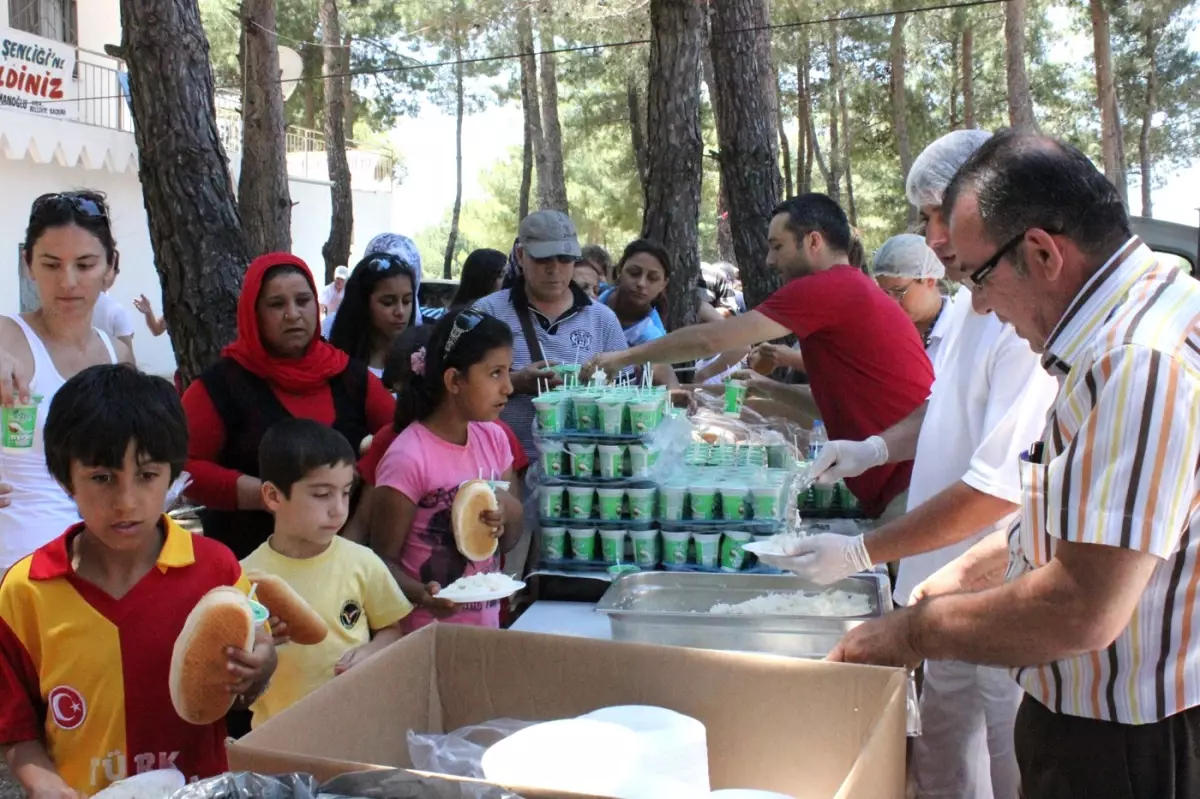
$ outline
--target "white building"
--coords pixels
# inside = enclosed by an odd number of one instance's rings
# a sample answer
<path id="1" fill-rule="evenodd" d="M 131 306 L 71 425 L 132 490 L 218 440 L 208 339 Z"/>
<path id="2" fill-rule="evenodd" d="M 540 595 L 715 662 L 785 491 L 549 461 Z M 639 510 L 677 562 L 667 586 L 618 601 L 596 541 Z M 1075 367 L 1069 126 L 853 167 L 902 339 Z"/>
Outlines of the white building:
<path id="1" fill-rule="evenodd" d="M 31 203 L 40 194 L 84 188 L 106 192 L 123 267 L 111 295 L 129 309 L 136 319 L 135 355 L 144 370 L 169 376 L 175 365 L 168 335 L 153 339 L 132 307 L 132 299 L 144 292 L 161 314 L 161 290 L 155 269 L 139 178 L 131 112 L 123 94 L 124 63 L 103 54 L 105 45 L 120 43 L 121 31 L 118 0 L 0 0 L 0 186 L 0 243 L 11 255 L 0 258 L 0 314 L 14 314 L 29 307 L 32 299 L 19 254 Z M 318 132 L 289 129 L 288 138 L 293 248 L 320 275 L 324 266 L 320 250 L 329 230 L 331 200 L 322 135 Z M 371 237 L 388 229 L 392 216 L 392 158 L 386 154 L 352 149 L 348 154 L 352 173 L 355 227 L 351 252 L 359 253 Z M 239 170 L 241 129 L 236 97 L 218 96 L 218 121 L 235 186 Z"/>

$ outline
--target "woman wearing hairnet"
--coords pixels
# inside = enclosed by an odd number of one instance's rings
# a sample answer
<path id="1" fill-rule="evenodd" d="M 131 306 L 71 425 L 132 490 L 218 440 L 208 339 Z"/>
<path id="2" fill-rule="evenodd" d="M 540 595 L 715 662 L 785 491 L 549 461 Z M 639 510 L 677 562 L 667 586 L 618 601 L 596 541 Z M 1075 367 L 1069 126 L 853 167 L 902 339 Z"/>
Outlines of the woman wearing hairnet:
<path id="1" fill-rule="evenodd" d="M 944 268 L 938 257 L 926 244 L 922 237 L 914 234 L 901 234 L 888 239 L 874 255 L 873 274 L 880 288 L 899 304 L 915 325 L 932 360 L 940 337 L 937 325 L 948 299 L 940 293 L 938 282 L 944 275 Z"/>

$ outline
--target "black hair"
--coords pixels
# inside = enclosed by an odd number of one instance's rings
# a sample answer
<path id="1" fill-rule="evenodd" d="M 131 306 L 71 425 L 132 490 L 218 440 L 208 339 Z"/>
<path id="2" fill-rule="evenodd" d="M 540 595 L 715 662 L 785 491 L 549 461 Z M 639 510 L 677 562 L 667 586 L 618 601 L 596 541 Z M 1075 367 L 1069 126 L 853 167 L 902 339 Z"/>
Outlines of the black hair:
<path id="1" fill-rule="evenodd" d="M 172 481 L 182 472 L 188 449 L 188 430 L 179 394 L 168 380 L 146 374 L 127 364 L 89 366 L 67 380 L 54 396 L 46 416 L 43 435 L 46 462 L 50 474 L 69 491 L 73 492 L 70 476 L 72 462 L 78 461 L 85 466 L 118 469 L 122 467 L 129 444 L 136 441 L 138 461 L 169 463 Z"/>
<path id="2" fill-rule="evenodd" d="M 412 315 L 419 313 L 416 291 L 417 287 L 416 270 L 402 258 L 386 253 L 373 253 L 363 258 L 353 269 L 345 284 L 343 299 L 335 317 L 328 341 L 352 357 L 367 362 L 371 355 L 370 330 L 371 323 L 369 306 L 371 296 L 381 281 L 398 276 L 407 276 L 411 281 L 414 293 Z"/>
<path id="3" fill-rule="evenodd" d="M 506 267 L 508 258 L 504 253 L 494 249 L 481 248 L 473 251 L 465 259 L 458 289 L 451 302 L 451 307 L 466 306 L 495 291 L 496 282 Z"/>
<path id="4" fill-rule="evenodd" d="M 389 390 L 398 393 L 402 384 L 412 377 L 411 355 L 423 347 L 427 348 L 435 330 L 436 320 L 435 322 L 407 328 L 393 341 L 386 358 L 381 380 Z"/>
<path id="5" fill-rule="evenodd" d="M 589 261 L 598 267 L 601 273 L 601 279 L 606 282 L 616 276 L 613 273 L 613 264 L 611 256 L 605 248 L 595 244 L 590 244 L 582 248 L 581 253 L 581 259 Z"/>
<path id="6" fill-rule="evenodd" d="M 259 446 L 259 476 L 262 481 L 273 483 L 287 498 L 296 483 L 304 479 L 315 469 L 343 465 L 355 466 L 356 462 L 354 449 L 344 435 L 332 428 L 309 419 L 293 418 L 280 421 L 271 426 L 263 436 Z"/>
<path id="7" fill-rule="evenodd" d="M 413 373 L 397 396 L 394 427 L 398 434 L 411 423 L 428 418 L 445 399 L 446 391 L 444 377 L 446 370 L 455 369 L 464 374 L 472 365 L 482 361 L 489 352 L 501 347 L 512 347 L 513 335 L 508 325 L 496 318 L 471 308 L 450 311 L 438 321 L 425 348 L 423 374 Z M 475 323 L 471 329 L 459 331 L 450 354 L 445 351 L 459 318 Z M 408 359 L 416 351 L 418 347 L 408 353 Z"/>
<path id="8" fill-rule="evenodd" d="M 952 179 L 944 195 L 943 207 L 950 216 L 961 192 L 969 188 L 976 193 L 979 214 L 985 234 L 994 242 L 1003 243 L 1031 228 L 1039 228 L 1068 237 L 1086 254 L 1094 258 L 1107 257 L 1132 236 L 1128 214 L 1116 188 L 1081 151 L 1062 141 L 1007 129 L 995 134 L 980 146 L 964 163 Z M 1014 265 L 1024 269 L 1019 252 L 1014 258 Z"/>
<path id="9" fill-rule="evenodd" d="M 617 266 L 615 277 L 619 283 L 619 277 L 627 261 L 635 255 L 644 253 L 653 256 L 661 265 L 664 271 L 664 277 L 669 281 L 672 270 L 672 262 L 669 254 L 661 244 L 651 239 L 639 238 L 629 243 L 624 250 Z M 651 304 L 659 313 L 665 324 L 668 311 L 666 291 L 665 288 Z"/>
<path id="10" fill-rule="evenodd" d="M 852 234 L 848 219 L 844 211 L 838 203 L 827 195 L 819 193 L 806 193 L 783 201 L 772 211 L 772 217 L 781 214 L 786 214 L 788 218 L 787 229 L 795 235 L 798 241 L 810 232 L 819 232 L 830 248 L 837 252 L 847 252 L 851 249 Z"/>
<path id="11" fill-rule="evenodd" d="M 31 263 L 33 247 L 47 230 L 73 224 L 89 232 L 99 240 L 105 251 L 107 264 L 113 265 L 116 260 L 116 243 L 111 230 L 110 214 L 105 193 L 91 190 L 80 190 L 67 192 L 46 194 L 35 199 L 32 205 L 24 242 L 21 249 L 26 261 Z"/>
<path id="12" fill-rule="evenodd" d="M 266 285 L 270 281 L 276 278 L 293 274 L 302 276 L 312 284 L 312 278 L 310 273 L 296 264 L 288 263 L 284 263 L 269 267 L 264 273 L 260 285 L 260 292 Z"/>
<path id="13" fill-rule="evenodd" d="M 847 250 L 848 264 L 858 269 L 870 277 L 870 270 L 866 258 L 865 248 L 862 240 L 861 231 L 854 229 L 852 231 L 850 244 Z"/>

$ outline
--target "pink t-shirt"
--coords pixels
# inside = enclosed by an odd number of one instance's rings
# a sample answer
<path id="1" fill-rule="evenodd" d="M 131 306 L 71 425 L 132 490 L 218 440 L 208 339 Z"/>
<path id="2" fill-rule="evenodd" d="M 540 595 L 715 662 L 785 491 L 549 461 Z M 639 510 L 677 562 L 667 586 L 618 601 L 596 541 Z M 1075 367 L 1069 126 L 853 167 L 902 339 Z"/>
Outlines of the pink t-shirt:
<path id="1" fill-rule="evenodd" d="M 451 507 L 460 484 L 470 479 L 499 477 L 511 467 L 513 458 L 508 438 L 502 429 L 494 423 L 469 423 L 467 445 L 459 446 L 436 436 L 419 423 L 413 423 L 400 433 L 381 460 L 376 474 L 376 485 L 389 487 L 401 493 L 416 505 L 416 514 L 400 556 L 400 566 L 408 574 L 423 583 L 436 582 L 445 587 L 460 577 L 482 572 L 499 572 L 499 557 L 480 563 L 471 562 L 457 550 L 451 523 Z M 499 628 L 499 602 L 462 605 L 460 611 L 442 621 Z M 402 621 L 402 632 L 409 633 L 434 621 L 432 614 L 418 607 Z"/>

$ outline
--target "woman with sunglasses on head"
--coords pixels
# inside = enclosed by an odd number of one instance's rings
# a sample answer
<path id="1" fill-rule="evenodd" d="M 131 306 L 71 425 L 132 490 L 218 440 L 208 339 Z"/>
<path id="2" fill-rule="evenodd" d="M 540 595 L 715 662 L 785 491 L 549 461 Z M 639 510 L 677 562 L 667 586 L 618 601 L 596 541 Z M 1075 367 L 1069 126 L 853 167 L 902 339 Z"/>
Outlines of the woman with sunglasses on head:
<path id="1" fill-rule="evenodd" d="M 945 268 L 939 258 L 925 242 L 923 237 L 913 234 L 900 234 L 887 240 L 874 255 L 872 270 L 876 282 L 887 295 L 897 302 L 913 322 L 921 336 L 929 357 L 936 362 L 935 356 L 941 332 L 939 326 L 948 298 L 941 293 L 938 283 L 945 275 Z"/>
<path id="2" fill-rule="evenodd" d="M 228 545 L 241 560 L 269 538 L 273 528 L 272 519 L 264 508 L 258 469 L 258 448 L 263 435 L 275 422 L 288 418 L 307 418 L 331 426 L 345 436 L 357 452 L 366 436 L 383 426 L 393 416 L 394 398 L 365 364 L 326 342 L 317 333 L 319 309 L 316 284 L 306 262 L 289 253 L 269 253 L 254 260 L 248 269 L 237 308 L 238 338 L 223 351 L 220 361 L 189 386 L 182 399 L 189 426 L 189 455 L 186 469 L 194 479 L 187 495 L 207 508 L 200 514 L 205 534 Z"/>
<path id="3" fill-rule="evenodd" d="M 436 621 L 499 628 L 499 602 L 459 605 L 438 597 L 439 591 L 462 576 L 499 571 L 499 555 L 482 562 L 471 561 L 459 552 L 451 522 L 451 507 L 462 483 L 479 478 L 506 480 L 514 493 L 519 485 L 513 466 L 514 457 L 507 435 L 496 423 L 512 392 L 513 334 L 504 323 L 477 310 L 454 310 L 438 322 L 427 345 L 409 353 L 411 373 L 398 398 L 394 425 L 398 435 L 377 467 L 369 537 L 373 548 L 387 562 L 416 610 L 401 623 L 405 634 Z M 523 511 L 520 501 L 510 490 L 496 489 L 499 510 L 482 512 L 480 520 L 491 527 L 501 555 L 510 551 L 522 537 Z"/>
<path id="4" fill-rule="evenodd" d="M 0 319 L 0 349 L 8 373 L 21 376 L 17 401 L 39 400 L 31 447 L 4 449 L 0 462 L 0 522 L 0 575 L 23 557 L 57 536 L 80 519 L 75 504 L 49 473 L 43 451 L 42 429 L 53 397 L 68 379 L 91 365 L 134 362 L 130 347 L 93 327 L 93 311 L 111 273 L 116 270 L 119 257 L 104 196 L 98 192 L 82 191 L 43 195 L 34 201 L 21 251 L 24 266 L 36 287 L 40 304 L 39 310 Z"/>
<path id="5" fill-rule="evenodd" d="M 368 242 L 362 261 L 366 261 L 373 256 L 383 254 L 393 256 L 409 266 L 412 271 L 414 306 L 408 323 L 412 326 L 419 326 L 423 323 L 422 312 L 419 305 L 420 289 L 422 274 L 422 261 L 419 250 L 411 238 L 397 233 L 383 233 L 375 236 Z M 321 321 L 320 332 L 327 340 L 331 337 L 333 327 L 341 308 L 336 312 L 331 312 Z"/>
<path id="6" fill-rule="evenodd" d="M 343 298 L 329 336 L 330 343 L 350 356 L 364 362 L 376 377 L 380 377 L 393 341 L 409 326 L 416 304 L 416 286 L 418 282 L 414 268 L 397 256 L 385 252 L 367 256 L 355 266 L 345 286 Z"/>

